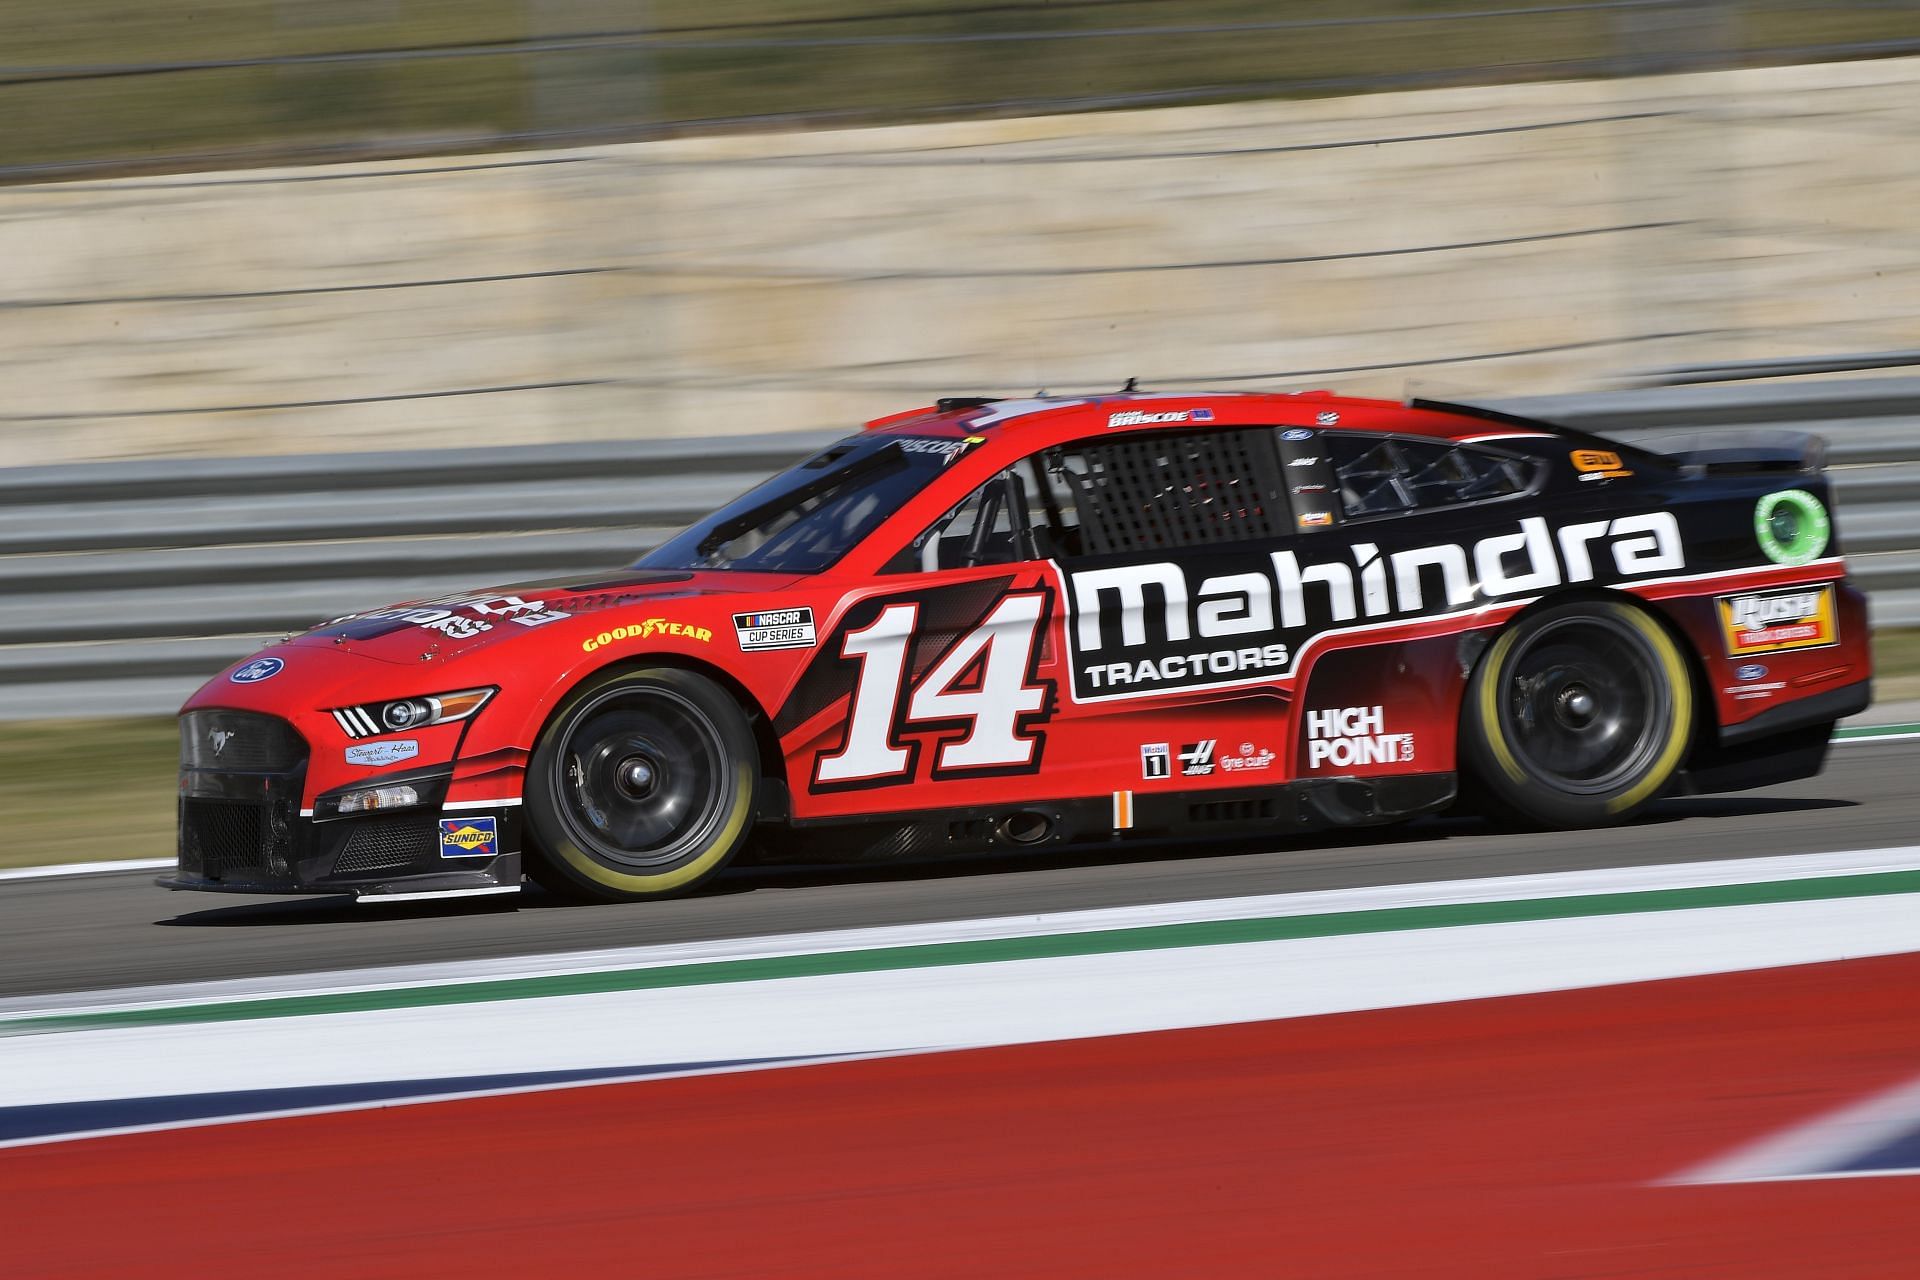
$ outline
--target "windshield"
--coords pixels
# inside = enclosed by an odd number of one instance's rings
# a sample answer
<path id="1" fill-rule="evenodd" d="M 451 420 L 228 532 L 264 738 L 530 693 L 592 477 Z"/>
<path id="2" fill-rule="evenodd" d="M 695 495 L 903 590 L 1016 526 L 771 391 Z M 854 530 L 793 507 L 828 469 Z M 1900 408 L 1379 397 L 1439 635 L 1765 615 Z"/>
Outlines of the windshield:
<path id="1" fill-rule="evenodd" d="M 811 573 L 825 571 L 933 480 L 967 445 L 959 440 L 890 436 L 852 438 L 835 445 L 737 499 L 640 559 L 635 567 L 651 569 L 732 569 L 748 571 Z"/>

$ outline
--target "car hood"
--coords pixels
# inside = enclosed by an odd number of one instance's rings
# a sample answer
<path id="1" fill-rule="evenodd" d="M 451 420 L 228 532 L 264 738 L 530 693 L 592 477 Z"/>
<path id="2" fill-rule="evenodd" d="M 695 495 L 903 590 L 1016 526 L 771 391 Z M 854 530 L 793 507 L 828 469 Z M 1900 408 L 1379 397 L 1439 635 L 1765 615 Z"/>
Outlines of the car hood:
<path id="1" fill-rule="evenodd" d="M 799 581 L 795 576 L 711 571 L 699 572 L 630 570 L 610 574 L 582 575 L 515 584 L 402 603 L 337 618 L 287 642 L 294 647 L 320 647 L 410 666 L 425 661 L 446 660 L 537 632 L 554 623 L 624 606 L 693 597 L 755 593 L 782 589 Z"/>

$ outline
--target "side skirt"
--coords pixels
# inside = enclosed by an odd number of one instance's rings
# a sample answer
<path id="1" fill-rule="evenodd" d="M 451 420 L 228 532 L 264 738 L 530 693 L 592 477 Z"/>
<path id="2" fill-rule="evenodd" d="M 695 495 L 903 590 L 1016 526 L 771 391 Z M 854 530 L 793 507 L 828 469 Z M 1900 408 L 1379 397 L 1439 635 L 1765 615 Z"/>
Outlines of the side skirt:
<path id="1" fill-rule="evenodd" d="M 1449 772 L 1366 778 L 1314 778 L 1260 787 L 1127 793 L 1131 826 L 1117 827 L 1114 796 L 926 811 L 904 820 L 901 815 L 805 820 L 767 826 L 747 860 L 760 862 L 918 859 L 949 854 L 1038 850 L 1134 839 L 1309 833 L 1327 828 L 1384 824 L 1446 809 L 1456 796 L 1456 774 Z"/>

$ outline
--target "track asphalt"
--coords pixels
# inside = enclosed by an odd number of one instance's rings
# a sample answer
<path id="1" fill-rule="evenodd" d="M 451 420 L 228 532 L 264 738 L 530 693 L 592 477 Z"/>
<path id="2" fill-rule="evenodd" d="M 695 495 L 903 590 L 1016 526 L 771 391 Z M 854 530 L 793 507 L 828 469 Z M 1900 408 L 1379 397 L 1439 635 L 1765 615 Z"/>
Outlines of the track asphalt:
<path id="1" fill-rule="evenodd" d="M 1507 833 L 1468 819 L 1436 819 L 1372 832 L 1330 833 L 1286 845 L 1128 846 L 1067 853 L 888 865 L 741 869 L 694 898 L 630 906 L 566 907 L 530 890 L 514 899 L 377 909 L 338 899 L 262 899 L 167 893 L 153 886 L 150 871 L 0 883 L 0 995 L 15 996 L 405 963 L 440 962 L 821 930 L 1616 866 L 1634 866 L 1911 844 L 1920 825 L 1920 741 L 1891 739 L 1838 744 L 1822 777 L 1753 792 L 1662 801 L 1627 828 L 1569 833 Z"/>

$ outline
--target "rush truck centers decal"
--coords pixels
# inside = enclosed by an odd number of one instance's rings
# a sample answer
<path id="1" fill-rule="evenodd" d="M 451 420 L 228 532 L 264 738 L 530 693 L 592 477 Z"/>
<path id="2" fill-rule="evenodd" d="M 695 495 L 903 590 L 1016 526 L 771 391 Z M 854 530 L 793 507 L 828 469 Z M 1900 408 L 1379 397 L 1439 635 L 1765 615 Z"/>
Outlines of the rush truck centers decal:
<path id="1" fill-rule="evenodd" d="M 1833 586 L 1824 586 L 1716 597 L 1716 605 L 1729 657 L 1830 646 L 1838 642 Z"/>
<path id="2" fill-rule="evenodd" d="M 1614 582 L 1679 571 L 1686 563 L 1679 523 L 1670 512 L 1657 512 L 1555 526 L 1539 516 L 1521 519 L 1514 530 L 1465 544 L 1441 543 L 1396 548 L 1365 540 L 1323 552 L 1282 550 L 1264 556 L 1220 553 L 1065 572 L 1073 623 L 1068 629 L 1074 697 L 1087 702 L 1284 677 L 1307 639 L 1345 624 L 1439 614 L 1468 608 L 1477 601 L 1534 595 L 1564 584 Z"/>

